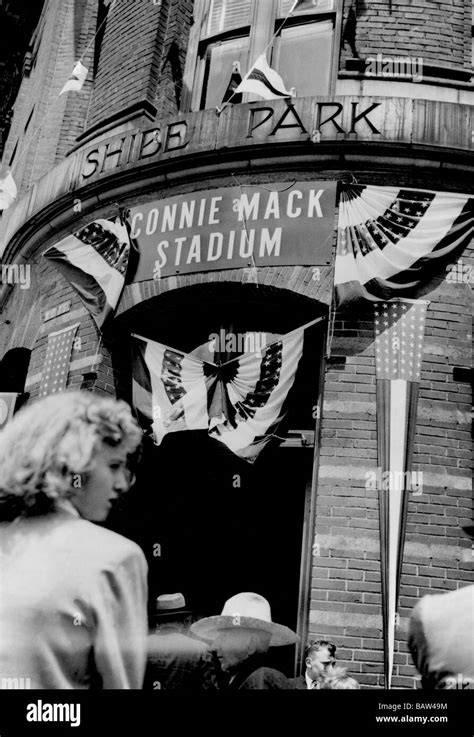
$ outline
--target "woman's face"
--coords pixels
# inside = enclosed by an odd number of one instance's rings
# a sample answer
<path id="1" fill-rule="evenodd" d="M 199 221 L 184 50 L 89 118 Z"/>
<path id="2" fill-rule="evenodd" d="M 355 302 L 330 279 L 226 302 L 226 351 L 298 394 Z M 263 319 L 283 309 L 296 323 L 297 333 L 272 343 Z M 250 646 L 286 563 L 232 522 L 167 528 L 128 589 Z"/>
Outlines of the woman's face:
<path id="1" fill-rule="evenodd" d="M 71 501 L 82 517 L 91 521 L 103 521 L 107 518 L 114 500 L 118 498 L 119 494 L 129 490 L 129 474 L 127 468 L 127 451 L 125 446 L 111 447 L 102 443 L 100 450 L 96 452 L 87 481 L 82 488 L 78 489 Z"/>

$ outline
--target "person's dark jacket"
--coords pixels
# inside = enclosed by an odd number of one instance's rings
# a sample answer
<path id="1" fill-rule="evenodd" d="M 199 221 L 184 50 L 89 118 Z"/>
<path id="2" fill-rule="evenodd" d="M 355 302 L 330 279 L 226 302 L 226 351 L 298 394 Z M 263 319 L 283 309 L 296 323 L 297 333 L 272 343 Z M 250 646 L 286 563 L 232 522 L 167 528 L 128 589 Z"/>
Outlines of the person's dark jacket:
<path id="1" fill-rule="evenodd" d="M 281 671 L 265 666 L 263 657 L 254 657 L 248 659 L 241 667 L 225 688 L 229 690 L 286 690 L 291 688 L 287 677 Z"/>

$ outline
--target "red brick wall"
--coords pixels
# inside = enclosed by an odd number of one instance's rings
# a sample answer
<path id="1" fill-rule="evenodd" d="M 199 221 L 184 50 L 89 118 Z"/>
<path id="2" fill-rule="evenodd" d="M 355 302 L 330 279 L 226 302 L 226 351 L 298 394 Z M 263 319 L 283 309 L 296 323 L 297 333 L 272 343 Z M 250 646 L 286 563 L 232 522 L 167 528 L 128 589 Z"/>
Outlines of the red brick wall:
<path id="1" fill-rule="evenodd" d="M 14 178 L 21 193 L 63 158 L 79 134 L 83 131 L 93 83 L 92 73 L 94 45 L 87 46 L 94 36 L 96 28 L 96 0 L 48 0 L 43 11 L 44 21 L 41 25 L 40 37 L 36 61 L 29 76 L 23 78 L 14 111 L 11 129 L 5 147 L 4 162 L 8 163 L 18 142 L 16 155 L 12 165 Z M 58 94 L 69 77 L 76 62 L 82 55 L 84 65 L 90 70 L 82 91 L 63 94 L 58 99 Z M 25 127 L 33 107 L 34 111 L 26 131 Z"/>
<path id="2" fill-rule="evenodd" d="M 313 561 L 310 625 L 311 636 L 331 638 L 337 644 L 339 657 L 365 687 L 383 686 L 383 669 L 380 553 L 377 491 L 366 488 L 366 472 L 377 467 L 373 307 L 338 313 L 326 375 L 322 424 L 321 457 L 316 513 L 315 554 Z M 423 595 L 455 589 L 474 579 L 470 543 L 459 528 L 472 517 L 470 413 L 470 384 L 453 382 L 453 367 L 470 367 L 472 338 L 470 323 L 471 287 L 467 282 L 456 284 L 447 282 L 442 274 L 433 280 L 424 298 L 430 300 L 427 317 L 413 462 L 413 471 L 423 471 L 423 486 L 421 495 L 410 494 L 409 499 L 406 540 L 398 612 L 401 620 L 396 635 L 393 687 L 413 688 L 417 674 L 406 646 L 408 618 L 416 601 Z M 471 247 L 459 259 L 464 265 L 473 264 Z"/>
<path id="3" fill-rule="evenodd" d="M 133 2 L 119 2 L 110 10 L 102 43 L 99 64 L 88 121 L 88 127 L 94 126 L 103 120 L 123 111 L 135 104 L 154 101 L 158 82 L 162 35 L 160 20 L 165 15 L 167 7 L 166 1 L 161 7 L 150 0 L 133 0 Z"/>
<path id="4" fill-rule="evenodd" d="M 351 6 L 357 9 L 356 47 L 360 57 L 374 56 L 378 53 L 395 56 L 422 57 L 425 62 L 436 63 L 467 68 L 471 68 L 471 0 L 391 0 L 392 12 L 390 12 L 388 0 L 344 0 L 344 25 L 347 20 Z M 345 69 L 345 60 L 353 56 L 347 43 L 341 50 L 341 68 Z"/>
<path id="5" fill-rule="evenodd" d="M 54 267 L 49 264 L 41 255 L 29 261 L 31 268 L 31 288 L 23 290 L 18 287 L 15 288 L 2 314 L 2 323 L 0 327 L 0 339 L 2 347 L 2 355 L 12 348 L 24 347 L 32 350 L 26 388 L 32 399 L 38 396 L 49 334 L 79 322 L 76 338 L 80 338 L 80 346 L 73 349 L 71 356 L 71 368 L 67 382 L 67 388 L 93 389 L 104 393 L 115 394 L 115 376 L 111 366 L 110 356 L 107 346 L 99 348 L 98 363 L 95 359 L 98 347 L 98 332 L 95 324 L 76 293 Z M 71 302 L 70 310 L 62 315 L 44 322 L 45 311 L 67 301 Z M 84 374 L 88 374 L 94 368 L 96 375 L 93 380 L 84 380 Z M 10 325 L 5 325 L 6 320 L 10 320 Z"/>
<path id="6" fill-rule="evenodd" d="M 169 0 L 166 2 L 167 16 L 166 25 L 162 25 L 162 51 L 156 99 L 155 103 L 158 110 L 158 119 L 179 112 L 182 89 L 182 77 L 184 73 L 189 35 L 189 31 L 192 19 L 193 9 L 193 0 Z"/>

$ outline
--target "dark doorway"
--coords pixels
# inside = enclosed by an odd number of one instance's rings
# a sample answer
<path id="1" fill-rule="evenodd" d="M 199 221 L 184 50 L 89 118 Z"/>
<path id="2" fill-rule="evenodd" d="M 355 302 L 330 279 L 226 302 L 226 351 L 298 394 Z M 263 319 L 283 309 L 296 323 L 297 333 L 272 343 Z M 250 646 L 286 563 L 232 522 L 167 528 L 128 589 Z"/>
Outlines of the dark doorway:
<path id="1" fill-rule="evenodd" d="M 204 431 L 175 432 L 165 436 L 159 447 L 147 438 L 135 486 L 125 499 L 123 510 L 109 521 L 111 527 L 137 541 L 143 549 L 149 562 L 149 613 L 153 614 L 157 595 L 181 591 L 198 617 L 219 614 L 226 600 L 238 592 L 253 591 L 266 597 L 271 605 L 273 620 L 297 630 L 301 613 L 299 606 L 302 555 L 308 555 L 302 549 L 304 517 L 310 495 L 314 447 L 306 441 L 315 427 L 314 408 L 318 400 L 319 376 L 326 326 L 320 323 L 306 332 L 304 351 L 289 396 L 289 411 L 276 436 L 265 448 L 253 464 L 241 459 Z M 183 350 L 190 350 L 203 342 L 208 335 L 219 330 L 222 318 L 238 316 L 239 330 L 263 330 L 281 335 L 324 313 L 324 306 L 303 298 L 294 301 L 294 313 L 280 295 L 265 292 L 246 300 L 240 295 L 238 308 L 223 301 L 209 309 L 201 302 L 198 320 L 175 299 L 169 313 L 156 310 L 152 324 L 150 304 L 141 322 L 137 313 L 128 330 Z M 274 648 L 273 661 L 289 675 L 293 675 L 294 648 Z M 123 357 L 124 333 L 122 329 L 120 340 Z M 259 299 L 265 301 L 265 311 L 258 303 Z"/>

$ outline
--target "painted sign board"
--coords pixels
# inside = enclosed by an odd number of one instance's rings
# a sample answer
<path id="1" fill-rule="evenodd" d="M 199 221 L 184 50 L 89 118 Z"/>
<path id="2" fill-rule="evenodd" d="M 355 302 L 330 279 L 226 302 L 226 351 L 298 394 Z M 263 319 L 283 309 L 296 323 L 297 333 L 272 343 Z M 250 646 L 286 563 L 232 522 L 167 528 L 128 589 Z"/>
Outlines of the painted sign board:
<path id="1" fill-rule="evenodd" d="M 299 182 L 282 182 L 205 190 L 158 200 L 132 208 L 130 212 L 131 235 L 138 247 L 140 255 L 139 264 L 133 280 L 137 282 L 170 275 L 254 266 L 298 265 L 326 265 L 331 263 L 336 197 L 336 181 L 303 181 Z"/>

